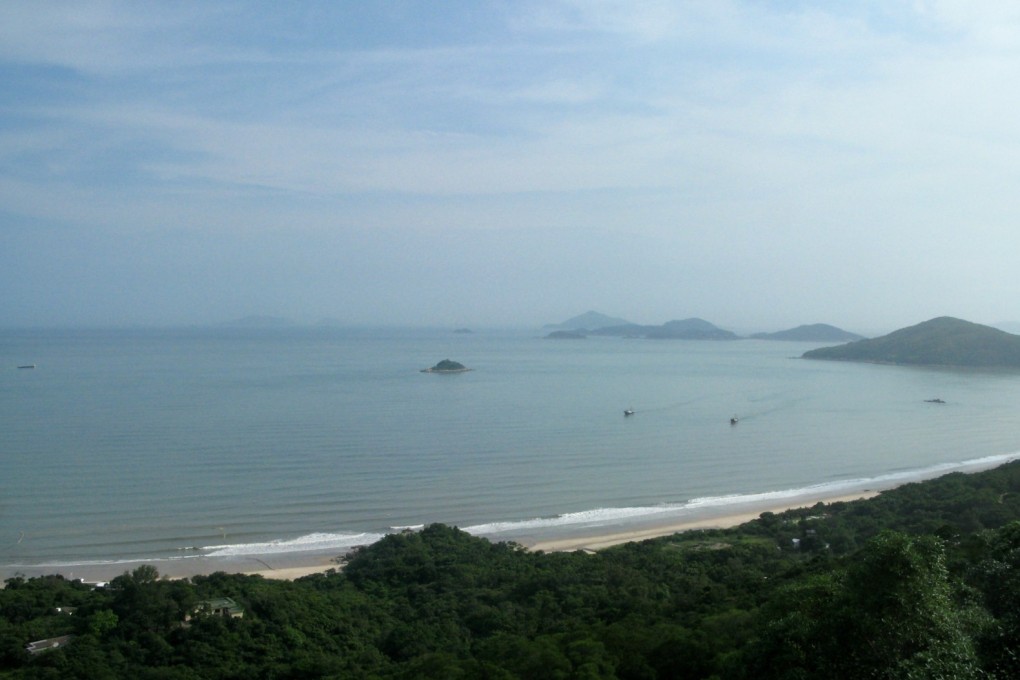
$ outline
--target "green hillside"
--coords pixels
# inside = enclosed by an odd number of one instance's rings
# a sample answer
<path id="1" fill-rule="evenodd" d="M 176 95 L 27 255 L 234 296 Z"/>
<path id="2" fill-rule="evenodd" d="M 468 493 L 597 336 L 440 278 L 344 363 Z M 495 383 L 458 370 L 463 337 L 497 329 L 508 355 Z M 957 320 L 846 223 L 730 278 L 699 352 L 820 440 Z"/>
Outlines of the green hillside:
<path id="1" fill-rule="evenodd" d="M 867 339 L 838 346 L 815 349 L 803 354 L 803 358 L 888 363 L 896 364 L 983 367 L 1020 367 L 1020 336 L 1010 334 L 994 328 L 950 317 L 939 317 L 877 338 Z"/>

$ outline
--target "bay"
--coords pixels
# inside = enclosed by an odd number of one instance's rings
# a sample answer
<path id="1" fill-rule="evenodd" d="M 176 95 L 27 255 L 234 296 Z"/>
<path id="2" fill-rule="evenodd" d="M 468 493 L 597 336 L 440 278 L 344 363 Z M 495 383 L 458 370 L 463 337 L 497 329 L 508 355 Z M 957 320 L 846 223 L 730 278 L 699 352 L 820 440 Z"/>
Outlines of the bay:
<path id="1" fill-rule="evenodd" d="M 1020 451 L 1018 373 L 798 360 L 813 344 L 758 341 L 706 342 L 605 338 L 553 341 L 534 331 L 486 330 L 460 335 L 445 329 L 219 329 L 126 330 L 0 330 L 0 575 L 66 565 L 272 556 L 304 553 L 335 554 L 402 528 L 443 521 L 498 540 L 525 540 L 629 525 L 757 499 L 868 489 L 1010 459 Z M 447 357 L 474 369 L 454 376 L 419 372 Z"/>

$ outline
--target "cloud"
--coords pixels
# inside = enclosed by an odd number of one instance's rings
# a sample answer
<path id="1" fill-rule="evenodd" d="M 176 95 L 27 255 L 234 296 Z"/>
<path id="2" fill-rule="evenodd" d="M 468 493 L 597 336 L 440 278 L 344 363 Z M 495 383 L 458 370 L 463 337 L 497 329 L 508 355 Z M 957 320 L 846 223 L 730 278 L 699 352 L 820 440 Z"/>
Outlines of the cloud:
<path id="1" fill-rule="evenodd" d="M 42 3 L 16 0 L 5 5 L 0 23 L 0 57 L 9 62 L 57 67 L 91 76 L 110 77 L 161 67 L 200 63 L 224 56 L 205 53 L 199 46 L 200 37 L 189 28 L 205 25 L 219 14 L 211 5 L 179 3 L 172 6 L 159 3 L 145 5 L 117 0 L 90 2 L 63 1 Z"/>
<path id="2" fill-rule="evenodd" d="M 639 271 L 648 291 L 656 279 L 689 285 L 692 273 L 736 272 L 765 291 L 770 280 L 790 294 L 828 273 L 830 294 L 868 271 L 891 285 L 897 270 L 943 294 L 964 279 L 1017 278 L 1003 265 L 1017 208 L 1018 97 L 1017 11 L 1008 3 L 870 2 L 834 6 L 792 1 L 761 3 L 728 1 L 674 3 L 580 2 L 421 6 L 415 3 L 246 6 L 220 3 L 146 6 L 113 2 L 7 5 L 0 26 L 0 52 L 11 95 L 0 107 L 0 201 L 7 211 L 0 231 L 44 222 L 78 234 L 160 233 L 177 229 L 241 238 L 254 233 L 340 250 L 353 233 L 374 244 L 365 247 L 376 270 L 398 275 L 384 260 L 392 245 L 418 233 L 448 243 L 476 234 L 475 259 L 489 247 L 518 254 L 516 266 L 577 297 L 586 289 L 631 296 L 624 271 Z M 606 276 L 601 281 L 573 259 L 569 243 L 581 239 Z M 740 296 L 735 283 L 719 279 L 713 303 Z M 673 288 L 646 294 L 664 307 Z M 423 267 L 415 289 L 442 272 Z M 515 279 L 505 287 L 526 297 L 527 282 Z M 902 282 L 902 299 L 925 292 Z M 621 251 L 629 267 L 611 266 Z M 562 277 L 545 273 L 561 261 Z M 455 268 L 465 280 L 480 272 Z"/>
<path id="3" fill-rule="evenodd" d="M 923 20 L 929 21 L 943 29 L 967 36 L 973 42 L 982 44 L 987 48 L 996 48 L 1007 46 L 1014 52 L 1017 48 L 1016 39 L 1020 31 L 1020 7 L 1015 3 L 1008 0 L 995 0 L 977 3 L 964 0 L 916 0 L 911 6 Z"/>
<path id="4" fill-rule="evenodd" d="M 1007 113 L 1014 97 L 1000 85 L 1015 74 L 1015 62 L 942 58 L 923 46 L 919 57 L 914 43 L 866 32 L 866 22 L 810 10 L 762 16 L 763 11 L 730 3 L 652 4 L 637 12 L 620 2 L 560 4 L 537 13 L 561 17 L 541 24 L 548 30 L 588 33 L 612 30 L 661 42 L 689 34 L 687 27 L 710 23 L 716 32 L 700 31 L 697 46 L 655 47 L 621 59 L 613 42 L 591 46 L 579 40 L 567 56 L 551 56 L 552 65 L 524 71 L 514 63 L 550 59 L 547 46 L 426 48 L 369 50 L 350 53 L 285 52 L 253 69 L 253 80 L 264 70 L 269 84 L 232 102 L 198 80 L 182 86 L 157 74 L 154 86 L 188 87 L 170 97 L 126 84 L 125 96 L 35 111 L 38 122 L 51 131 L 50 164 L 55 149 L 77 149 L 64 162 L 105 157 L 119 146 L 134 153 L 138 140 L 163 152 L 136 155 L 137 170 L 157 182 L 198 182 L 325 195 L 388 191 L 445 195 L 686 185 L 692 177 L 718 172 L 720 181 L 747 181 L 747 170 L 769 154 L 775 163 L 826 166 L 843 161 L 853 171 L 864 154 L 909 160 L 932 152 L 931 138 L 952 127 L 980 147 L 989 125 L 1003 134 L 1013 134 Z M 193 41 L 200 30 L 186 30 L 178 17 L 132 17 L 119 6 L 101 5 L 80 13 L 68 10 L 51 34 L 72 36 L 62 44 L 71 52 L 85 28 L 130 37 L 122 53 L 83 57 L 84 65 L 103 63 L 105 71 L 153 68 L 126 58 L 131 44 L 162 30 L 170 34 L 164 43 L 191 46 L 212 61 L 212 88 L 227 58 L 210 56 L 235 51 L 236 46 Z M 700 50 L 728 50 L 737 45 L 762 61 L 708 61 Z M 64 63 L 74 63 L 44 39 L 41 49 Z M 25 141 L 17 138 L 4 153 L 26 156 Z M 69 130 L 86 130 L 68 145 Z M 279 80 L 281 67 L 296 77 Z"/>

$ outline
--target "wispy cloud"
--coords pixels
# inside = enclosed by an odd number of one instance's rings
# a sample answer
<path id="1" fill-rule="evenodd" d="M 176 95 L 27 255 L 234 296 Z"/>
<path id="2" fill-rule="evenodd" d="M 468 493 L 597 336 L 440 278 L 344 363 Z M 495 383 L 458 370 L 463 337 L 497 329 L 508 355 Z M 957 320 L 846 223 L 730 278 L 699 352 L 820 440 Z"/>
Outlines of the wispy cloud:
<path id="1" fill-rule="evenodd" d="M 1014 162 L 1020 143 L 1015 87 L 1020 71 L 1020 12 L 1012 3 L 870 2 L 831 6 L 814 3 L 718 1 L 628 3 L 605 0 L 495 4 L 263 4 L 203 3 L 147 6 L 119 2 L 7 3 L 0 11 L 0 57 L 8 96 L 0 104 L 0 201 L 14 221 L 59 223 L 67 231 L 214 230 L 227 234 L 345 230 L 453 233 L 445 230 L 570 233 L 589 228 L 644 236 L 660 271 L 707 262 L 775 275 L 762 252 L 794 271 L 833 242 L 841 255 L 879 262 L 875 252 L 934 237 L 931 261 L 980 248 L 974 234 L 1002 240 L 1019 206 L 1011 188 L 1020 178 Z M 966 220 L 971 240 L 958 236 Z"/>

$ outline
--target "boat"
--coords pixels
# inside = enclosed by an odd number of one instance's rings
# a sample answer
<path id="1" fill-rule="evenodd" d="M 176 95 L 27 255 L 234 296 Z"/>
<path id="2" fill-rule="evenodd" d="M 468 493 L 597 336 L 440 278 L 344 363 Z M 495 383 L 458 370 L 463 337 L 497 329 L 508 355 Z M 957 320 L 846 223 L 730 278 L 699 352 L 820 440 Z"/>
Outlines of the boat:
<path id="1" fill-rule="evenodd" d="M 926 399 L 925 402 L 928 403 L 945 404 L 946 402 L 940 398 L 934 398 L 932 399 Z"/>
<path id="2" fill-rule="evenodd" d="M 736 425 L 738 422 L 738 417 L 736 416 L 734 416 L 730 418 L 730 424 L 732 425 Z"/>
<path id="3" fill-rule="evenodd" d="M 26 365 L 22 365 L 18 366 L 18 369 L 34 369 L 36 368 L 35 364 L 28 364 Z"/>
<path id="4" fill-rule="evenodd" d="M 624 417 L 628 417 L 634 414 L 636 412 L 632 409 L 625 409 L 624 412 Z"/>

